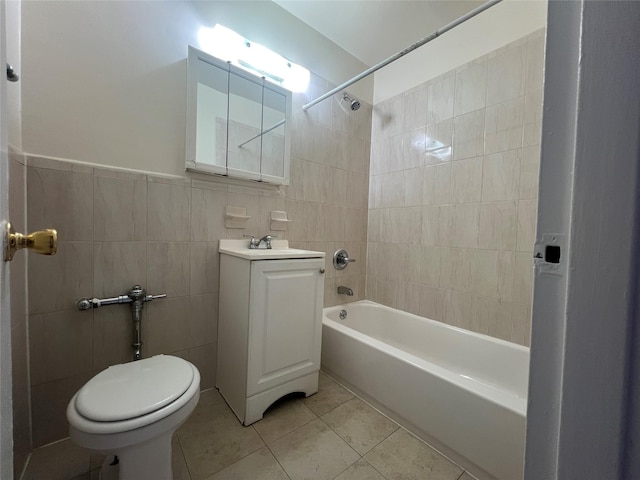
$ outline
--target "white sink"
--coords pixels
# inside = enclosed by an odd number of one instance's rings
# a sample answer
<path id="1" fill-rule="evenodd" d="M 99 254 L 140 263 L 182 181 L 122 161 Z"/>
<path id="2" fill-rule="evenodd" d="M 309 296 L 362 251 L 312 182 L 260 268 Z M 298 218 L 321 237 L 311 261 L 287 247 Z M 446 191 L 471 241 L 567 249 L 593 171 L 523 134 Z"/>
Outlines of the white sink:
<path id="1" fill-rule="evenodd" d="M 219 246 L 219 252 L 230 255 L 250 260 L 256 260 L 308 258 L 323 258 L 326 256 L 325 252 L 312 251 L 308 250 L 289 248 L 287 240 L 282 240 L 272 239 L 272 249 L 261 248 L 257 249 L 248 249 L 249 240 L 221 239 Z"/>

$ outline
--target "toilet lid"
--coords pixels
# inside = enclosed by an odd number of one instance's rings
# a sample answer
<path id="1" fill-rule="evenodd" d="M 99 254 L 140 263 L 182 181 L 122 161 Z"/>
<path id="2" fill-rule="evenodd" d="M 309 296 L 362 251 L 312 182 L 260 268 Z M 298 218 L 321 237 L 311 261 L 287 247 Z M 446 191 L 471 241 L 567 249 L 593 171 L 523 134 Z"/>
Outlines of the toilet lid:
<path id="1" fill-rule="evenodd" d="M 121 421 L 145 415 L 166 406 L 181 396 L 191 385 L 194 375 L 191 364 L 180 358 L 167 355 L 159 355 L 150 358 L 110 367 L 95 376 L 79 390 L 75 404 L 77 411 L 86 418 L 96 421 Z"/>

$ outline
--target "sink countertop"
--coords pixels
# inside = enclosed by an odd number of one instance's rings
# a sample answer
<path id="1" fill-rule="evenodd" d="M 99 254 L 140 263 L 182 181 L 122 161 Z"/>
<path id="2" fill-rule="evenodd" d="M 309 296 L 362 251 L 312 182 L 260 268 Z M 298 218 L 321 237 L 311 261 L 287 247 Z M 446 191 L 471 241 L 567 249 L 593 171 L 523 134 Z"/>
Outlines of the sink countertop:
<path id="1" fill-rule="evenodd" d="M 244 239 L 240 240 L 234 239 L 221 239 L 219 245 L 219 253 L 226 254 L 250 260 L 294 259 L 299 258 L 323 258 L 326 256 L 325 252 L 312 251 L 308 250 L 289 248 L 287 240 L 282 240 L 274 239 L 271 241 L 272 249 L 261 248 L 259 249 L 248 249 L 249 239 Z"/>

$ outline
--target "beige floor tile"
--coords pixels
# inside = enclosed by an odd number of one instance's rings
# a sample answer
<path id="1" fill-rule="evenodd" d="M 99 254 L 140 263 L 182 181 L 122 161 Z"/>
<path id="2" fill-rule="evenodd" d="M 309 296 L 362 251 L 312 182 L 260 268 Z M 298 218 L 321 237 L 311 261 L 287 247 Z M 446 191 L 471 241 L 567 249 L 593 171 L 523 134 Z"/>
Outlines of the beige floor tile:
<path id="1" fill-rule="evenodd" d="M 457 480 L 477 480 L 476 477 L 473 476 L 467 472 L 462 473 L 464 474 Z"/>
<path id="2" fill-rule="evenodd" d="M 222 428 L 227 428 L 227 423 L 230 426 L 241 425 L 239 421 L 217 390 L 213 389 L 201 394 L 199 402 L 194 411 L 185 423 L 176 432 L 179 438 L 183 439 L 193 435 L 203 435 L 221 429 L 220 424 L 224 425 Z"/>
<path id="3" fill-rule="evenodd" d="M 178 434 L 178 436 L 187 465 L 192 480 L 201 480 L 216 473 L 264 446 L 264 443 L 252 427 L 244 427 L 229 410 L 220 413 L 220 417 L 205 422 L 199 425 L 194 425 Z"/>
<path id="4" fill-rule="evenodd" d="M 252 425 L 266 444 L 270 443 L 317 418 L 315 414 L 298 399 L 293 398 L 284 399 L 271 406 L 262 419 Z"/>
<path id="5" fill-rule="evenodd" d="M 22 480 L 65 480 L 85 474 L 90 470 L 90 452 L 76 445 L 69 439 L 41 448 L 37 449 L 33 452 Z"/>
<path id="6" fill-rule="evenodd" d="M 355 450 L 361 455 L 364 455 L 399 428 L 395 423 L 358 398 L 353 398 L 321 417 L 324 422 L 331 428 Z"/>
<path id="7" fill-rule="evenodd" d="M 180 434 L 191 429 L 192 426 L 201 424 L 213 420 L 219 416 L 221 412 L 228 411 L 230 410 L 224 399 L 220 394 L 216 388 L 201 393 L 199 401 L 194 411 L 183 425 L 178 429 L 177 433 Z"/>
<path id="8" fill-rule="evenodd" d="M 336 480 L 385 480 L 383 476 L 378 472 L 364 459 L 360 459 L 360 460 L 351 465 L 347 470 L 334 479 Z"/>
<path id="9" fill-rule="evenodd" d="M 457 480 L 462 473 L 461 469 L 427 445 L 404 430 L 400 429 L 364 456 L 366 460 L 388 480 Z"/>
<path id="10" fill-rule="evenodd" d="M 317 415 L 321 416 L 340 405 L 353 398 L 354 395 L 330 378 L 322 373 L 320 373 L 319 380 L 319 390 L 316 394 L 306 398 L 302 401 L 308 407 Z"/>
<path id="11" fill-rule="evenodd" d="M 289 478 L 267 447 L 263 448 L 251 454 L 207 479 L 209 480 L 289 480 Z"/>
<path id="12" fill-rule="evenodd" d="M 185 459 L 182 450 L 178 437 L 175 434 L 172 439 L 172 458 L 173 480 L 191 480 Z"/>
<path id="13" fill-rule="evenodd" d="M 292 480 L 328 480 L 333 478 L 359 459 L 359 455 L 325 424 L 321 420 L 317 419 L 272 443 L 269 448 Z"/>

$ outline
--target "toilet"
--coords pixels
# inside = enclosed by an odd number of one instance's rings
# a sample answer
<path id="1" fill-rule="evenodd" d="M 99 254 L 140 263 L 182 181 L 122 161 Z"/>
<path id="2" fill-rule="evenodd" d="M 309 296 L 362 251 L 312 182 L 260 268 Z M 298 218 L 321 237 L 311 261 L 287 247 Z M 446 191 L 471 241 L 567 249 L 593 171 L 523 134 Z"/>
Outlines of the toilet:
<path id="1" fill-rule="evenodd" d="M 188 361 L 171 355 L 158 355 L 147 359 L 111 366 L 94 376 L 74 395 L 67 407 L 67 416 L 70 426 L 70 437 L 80 446 L 108 456 L 101 471 L 100 479 L 137 480 L 145 479 L 172 480 L 172 465 L 171 444 L 172 434 L 192 413 L 199 400 L 200 376 L 198 369 Z M 116 466 L 114 460 L 114 455 L 118 460 Z"/>

